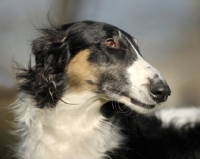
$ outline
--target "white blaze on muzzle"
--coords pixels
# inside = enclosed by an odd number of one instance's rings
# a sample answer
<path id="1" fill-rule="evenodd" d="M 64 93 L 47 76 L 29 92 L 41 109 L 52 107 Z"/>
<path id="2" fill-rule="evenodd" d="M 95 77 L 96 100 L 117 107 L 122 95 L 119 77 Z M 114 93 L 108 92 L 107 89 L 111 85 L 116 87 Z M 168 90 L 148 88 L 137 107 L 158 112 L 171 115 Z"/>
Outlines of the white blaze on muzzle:
<path id="1" fill-rule="evenodd" d="M 150 82 L 151 80 L 156 81 L 161 81 L 164 83 L 166 83 L 163 77 L 159 71 L 144 60 L 137 50 L 131 42 L 126 36 L 125 38 L 131 46 L 135 53 L 136 53 L 137 57 L 136 61 L 133 61 L 133 63 L 127 70 L 129 81 L 131 83 L 130 96 L 133 97 L 138 100 L 147 104 L 156 104 L 156 103 L 152 98 L 150 94 L 150 87 L 151 83 Z"/>

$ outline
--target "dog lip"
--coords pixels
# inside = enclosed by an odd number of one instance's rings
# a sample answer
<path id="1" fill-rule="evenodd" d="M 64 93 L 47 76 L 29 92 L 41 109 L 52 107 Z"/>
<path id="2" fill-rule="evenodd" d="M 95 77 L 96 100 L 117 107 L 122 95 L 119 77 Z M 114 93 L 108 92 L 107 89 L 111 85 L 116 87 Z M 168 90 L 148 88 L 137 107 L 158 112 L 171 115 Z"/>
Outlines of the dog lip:
<path id="1" fill-rule="evenodd" d="M 154 105 L 146 104 L 141 102 L 136 99 L 133 98 L 127 97 L 130 98 L 131 102 L 132 103 L 138 106 L 143 107 L 147 109 L 152 109 L 156 106 Z"/>
<path id="2" fill-rule="evenodd" d="M 155 105 L 151 104 L 153 105 L 149 104 L 146 104 L 142 102 L 141 102 L 138 100 L 129 96 L 128 93 L 122 92 L 118 92 L 118 95 L 126 97 L 129 99 L 130 99 L 131 103 L 136 105 L 147 109 L 151 109 L 155 108 Z M 109 90 L 116 93 L 118 91 L 114 91 L 111 89 L 107 89 Z"/>
<path id="3" fill-rule="evenodd" d="M 125 93 L 122 93 L 120 94 L 130 99 L 131 103 L 136 105 L 147 109 L 151 109 L 155 108 L 155 105 L 153 104 L 146 104 L 142 102 L 140 102 L 140 101 L 136 99 L 131 97 Z"/>

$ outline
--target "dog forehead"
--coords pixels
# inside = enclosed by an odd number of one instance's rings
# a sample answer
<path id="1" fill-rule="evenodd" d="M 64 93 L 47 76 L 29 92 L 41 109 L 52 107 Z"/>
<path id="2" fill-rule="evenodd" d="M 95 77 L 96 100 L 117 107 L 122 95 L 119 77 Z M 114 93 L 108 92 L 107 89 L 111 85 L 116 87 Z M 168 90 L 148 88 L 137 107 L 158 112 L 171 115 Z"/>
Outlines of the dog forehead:
<path id="1" fill-rule="evenodd" d="M 121 59 L 134 57 L 135 60 L 136 58 L 136 52 L 140 53 L 139 52 L 139 49 L 136 43 L 134 42 L 133 37 L 124 31 L 112 25 L 106 23 L 91 21 L 81 21 L 83 22 L 78 22 L 72 25 L 69 30 L 68 42 L 72 58 L 75 55 L 80 51 L 86 49 L 91 48 L 96 50 L 94 54 L 92 59 L 99 59 L 99 56 L 104 56 L 102 51 L 109 53 L 113 58 L 111 59 L 119 58 Z M 107 49 L 104 46 L 104 41 L 107 39 L 111 39 L 111 38 L 118 42 L 121 46 L 120 49 L 115 50 Z M 99 50 L 95 47 L 100 47 Z M 108 59 L 108 56 L 104 58 Z M 115 52 L 115 54 L 112 53 Z M 93 52 L 92 50 L 91 53 Z M 104 55 L 107 56 L 109 55 Z"/>
<path id="2" fill-rule="evenodd" d="M 127 37 L 132 44 L 133 42 L 133 45 L 137 45 L 137 44 L 132 36 L 123 30 L 116 27 L 110 24 L 105 23 L 101 22 L 91 21 L 82 21 L 74 23 L 71 25 L 66 25 L 62 26 L 63 31 L 64 30 L 67 30 L 68 26 L 70 26 L 69 32 L 70 38 L 75 42 L 71 42 L 74 44 L 77 42 L 82 42 L 87 44 L 98 43 L 102 41 L 100 40 L 104 40 L 107 38 L 112 38 L 113 34 L 114 35 L 120 36 L 118 37 L 122 40 L 124 39 L 121 37 Z"/>
<path id="3" fill-rule="evenodd" d="M 115 27 L 106 23 L 90 21 L 85 21 L 83 22 L 79 22 L 73 25 L 71 29 L 71 35 L 74 35 L 85 40 L 93 42 L 98 42 L 103 39 L 111 35 L 115 32 L 118 32 L 118 29 Z"/>

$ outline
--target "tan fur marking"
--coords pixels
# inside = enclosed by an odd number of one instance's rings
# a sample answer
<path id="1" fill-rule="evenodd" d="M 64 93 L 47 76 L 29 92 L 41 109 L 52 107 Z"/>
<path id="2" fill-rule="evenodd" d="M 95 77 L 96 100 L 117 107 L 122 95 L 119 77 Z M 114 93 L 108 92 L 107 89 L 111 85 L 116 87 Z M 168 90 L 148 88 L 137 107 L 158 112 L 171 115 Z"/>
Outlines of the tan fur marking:
<path id="1" fill-rule="evenodd" d="M 93 90 L 95 89 L 95 85 L 92 85 L 87 82 L 87 80 L 89 80 L 95 83 L 96 83 L 96 74 L 95 76 L 96 71 L 94 70 L 96 70 L 94 66 L 90 66 L 92 65 L 87 60 L 90 53 L 91 52 L 87 49 L 80 52 L 70 61 L 67 72 L 68 72 L 68 79 L 69 77 L 68 85 L 69 89 L 72 89 L 77 91 L 86 90 Z"/>

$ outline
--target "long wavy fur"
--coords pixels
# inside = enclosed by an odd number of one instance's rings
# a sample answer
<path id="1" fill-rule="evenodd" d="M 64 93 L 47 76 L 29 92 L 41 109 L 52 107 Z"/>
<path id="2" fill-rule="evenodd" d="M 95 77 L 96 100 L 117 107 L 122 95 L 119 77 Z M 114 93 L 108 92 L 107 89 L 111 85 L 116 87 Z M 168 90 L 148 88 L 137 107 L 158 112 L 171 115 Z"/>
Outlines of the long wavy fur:
<path id="1" fill-rule="evenodd" d="M 31 61 L 30 61 L 27 69 L 22 67 L 18 65 L 16 77 L 19 82 L 19 90 L 32 96 L 37 102 L 37 107 L 42 108 L 45 106 L 53 107 L 61 97 L 64 91 L 65 86 L 67 82 L 67 78 L 65 74 L 65 66 L 68 61 L 67 52 L 67 43 L 65 37 L 66 32 L 58 30 L 52 29 L 44 29 L 40 30 L 43 34 L 43 36 L 33 41 L 32 46 L 32 52 L 35 56 L 36 65 L 33 68 L 31 65 Z"/>

